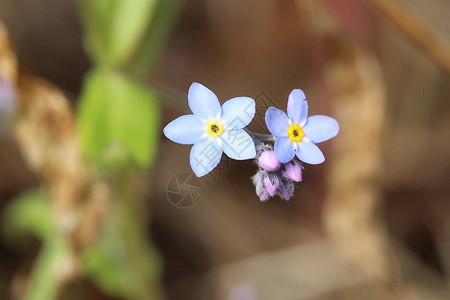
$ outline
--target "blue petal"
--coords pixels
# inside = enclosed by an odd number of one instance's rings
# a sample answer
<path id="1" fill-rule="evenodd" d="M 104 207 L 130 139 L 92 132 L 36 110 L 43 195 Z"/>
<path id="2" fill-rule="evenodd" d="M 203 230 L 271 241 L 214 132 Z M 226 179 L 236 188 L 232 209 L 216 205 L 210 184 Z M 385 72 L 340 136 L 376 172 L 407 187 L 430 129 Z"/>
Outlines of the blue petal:
<path id="1" fill-rule="evenodd" d="M 325 158 L 323 154 L 319 148 L 313 143 L 309 141 L 305 140 L 304 140 L 298 144 L 298 147 L 296 155 L 302 161 L 306 163 L 313 164 L 319 164 L 325 161 Z"/>
<path id="2" fill-rule="evenodd" d="M 193 113 L 197 116 L 204 119 L 218 118 L 221 114 L 221 110 L 220 103 L 216 95 L 210 90 L 201 84 L 193 82 L 190 87 L 188 93 L 188 100 L 189 106 Z"/>
<path id="3" fill-rule="evenodd" d="M 250 123 L 253 118 L 255 114 L 255 102 L 252 98 L 246 97 L 237 97 L 229 100 L 224 103 L 222 107 L 222 114 L 221 118 L 227 128 L 228 127 L 234 129 L 240 129 L 246 126 Z"/>
<path id="4" fill-rule="evenodd" d="M 205 125 L 197 116 L 193 115 L 183 115 L 174 120 L 167 125 L 163 130 L 166 137 L 174 142 L 182 144 L 193 144 L 199 141 L 205 133 Z"/>
<path id="5" fill-rule="evenodd" d="M 293 159 L 295 155 L 295 149 L 294 145 L 288 138 L 284 137 L 279 137 L 275 142 L 274 147 L 275 153 L 279 161 L 283 163 L 286 163 Z"/>
<path id="6" fill-rule="evenodd" d="M 308 103 L 304 100 L 306 99 L 305 95 L 303 91 L 299 89 L 294 89 L 290 94 L 288 100 L 287 110 L 287 114 L 293 123 L 296 123 L 303 127 L 307 119 L 308 111 Z"/>
<path id="7" fill-rule="evenodd" d="M 330 117 L 321 115 L 316 115 L 308 118 L 306 123 L 303 129 L 306 137 L 310 139 L 314 143 L 319 143 L 335 137 L 339 131 L 339 127 L 338 122 L 334 119 Z"/>
<path id="8" fill-rule="evenodd" d="M 248 133 L 241 129 L 238 130 L 228 130 L 223 134 L 221 138 L 222 142 L 222 148 L 226 155 L 232 159 L 241 160 L 250 159 L 255 157 L 256 153 L 255 146 L 253 140 Z"/>
<path id="9" fill-rule="evenodd" d="M 213 170 L 217 166 L 220 161 L 222 154 L 222 150 L 217 141 L 209 138 L 205 138 L 200 141 L 193 146 L 190 153 L 190 164 L 192 169 L 197 177 L 201 177 L 207 174 Z"/>
<path id="10" fill-rule="evenodd" d="M 267 111 L 266 110 L 265 118 L 266 124 L 269 130 L 273 135 L 283 137 L 287 136 L 287 128 L 289 124 L 289 122 L 287 117 L 285 113 L 279 109 L 274 107 L 269 107 Z"/>

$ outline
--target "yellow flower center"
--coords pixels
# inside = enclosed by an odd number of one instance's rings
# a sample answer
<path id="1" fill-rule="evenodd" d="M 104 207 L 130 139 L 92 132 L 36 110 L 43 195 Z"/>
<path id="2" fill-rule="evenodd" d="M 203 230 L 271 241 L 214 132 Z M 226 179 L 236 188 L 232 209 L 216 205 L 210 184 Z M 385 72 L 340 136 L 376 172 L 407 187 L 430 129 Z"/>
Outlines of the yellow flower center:
<path id="1" fill-rule="evenodd" d="M 304 133 L 302 129 L 299 125 L 295 124 L 291 124 L 288 128 L 287 131 L 287 135 L 289 139 L 293 142 L 297 143 L 301 141 L 303 139 L 304 135 Z"/>
<path id="2" fill-rule="evenodd" d="M 224 126 L 220 120 L 211 120 L 206 123 L 206 130 L 209 136 L 213 137 L 214 138 L 220 137 L 224 132 Z"/>

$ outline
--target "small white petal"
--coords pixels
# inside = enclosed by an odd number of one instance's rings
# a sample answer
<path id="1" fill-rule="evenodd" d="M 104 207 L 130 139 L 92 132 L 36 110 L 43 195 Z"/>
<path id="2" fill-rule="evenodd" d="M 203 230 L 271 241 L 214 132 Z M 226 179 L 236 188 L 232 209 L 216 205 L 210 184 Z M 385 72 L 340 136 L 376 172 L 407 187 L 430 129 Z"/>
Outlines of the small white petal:
<path id="1" fill-rule="evenodd" d="M 197 177 L 201 177 L 207 174 L 213 170 L 217 166 L 220 161 L 222 154 L 222 150 L 218 144 L 216 140 L 205 138 L 200 141 L 193 146 L 190 153 L 190 164 L 192 169 Z"/>
<path id="2" fill-rule="evenodd" d="M 288 139 L 290 138 L 282 137 L 278 137 L 275 142 L 274 146 L 274 150 L 277 157 L 280 162 L 285 163 L 286 163 L 293 159 L 295 155 L 295 148 L 293 143 Z"/>
<path id="3" fill-rule="evenodd" d="M 244 160 L 254 158 L 256 154 L 255 146 L 253 140 L 249 135 L 249 134 L 242 129 L 236 130 L 228 130 L 223 134 L 221 138 L 222 142 L 222 148 L 227 156 L 233 159 L 240 160 Z"/>
<path id="4" fill-rule="evenodd" d="M 310 141 L 304 139 L 302 142 L 298 143 L 298 148 L 296 154 L 298 158 L 302 161 L 306 163 L 313 164 L 319 164 L 325 161 L 325 157 L 321 151 L 315 144 Z"/>
<path id="5" fill-rule="evenodd" d="M 205 125 L 197 116 L 193 115 L 183 115 L 174 120 L 164 127 L 163 131 L 166 137 L 174 142 L 182 144 L 193 144 L 199 141 L 205 133 Z"/>
<path id="6" fill-rule="evenodd" d="M 302 127 L 305 123 L 307 118 L 308 112 L 308 105 L 305 95 L 303 91 L 299 89 L 294 89 L 290 94 L 288 99 L 287 110 L 287 114 L 293 123 L 299 124 Z"/>
<path id="7" fill-rule="evenodd" d="M 233 129 L 240 129 L 248 125 L 252 120 L 255 114 L 255 102 L 252 98 L 246 97 L 237 97 L 229 100 L 224 103 L 222 107 L 222 114 L 221 118 L 224 123 L 226 127 Z"/>
<path id="8" fill-rule="evenodd" d="M 316 115 L 308 118 L 306 123 L 303 129 L 306 137 L 310 139 L 314 143 L 319 143 L 335 137 L 339 131 L 339 127 L 338 122 L 334 119 L 330 117 L 322 115 Z"/>
<path id="9" fill-rule="evenodd" d="M 283 137 L 287 136 L 287 128 L 289 124 L 289 121 L 287 116 L 284 112 L 279 109 L 275 107 L 269 107 L 266 112 L 265 117 L 266 124 L 269 130 L 272 134 L 276 136 Z"/>
<path id="10" fill-rule="evenodd" d="M 200 118 L 204 119 L 208 119 L 220 117 L 221 113 L 221 108 L 220 103 L 216 95 L 210 90 L 206 87 L 199 83 L 194 82 L 190 87 L 188 93 L 188 103 L 190 108 L 195 115 Z"/>

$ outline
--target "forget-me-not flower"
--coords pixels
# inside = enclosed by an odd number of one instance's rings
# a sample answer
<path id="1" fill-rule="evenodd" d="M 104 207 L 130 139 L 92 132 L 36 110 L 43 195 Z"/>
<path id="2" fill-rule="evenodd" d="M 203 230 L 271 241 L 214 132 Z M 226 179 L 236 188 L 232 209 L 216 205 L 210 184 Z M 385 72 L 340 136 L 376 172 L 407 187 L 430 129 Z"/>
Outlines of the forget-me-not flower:
<path id="1" fill-rule="evenodd" d="M 194 144 L 190 153 L 190 164 L 196 176 L 200 177 L 206 175 L 215 168 L 220 161 L 223 152 L 232 159 L 241 160 L 250 159 L 256 156 L 255 146 L 253 140 L 250 136 L 243 128 L 250 123 L 255 114 L 255 103 L 253 99 L 248 97 L 239 97 L 233 98 L 227 101 L 221 106 L 217 96 L 209 89 L 199 83 L 193 83 L 190 87 L 188 93 L 188 103 L 193 114 L 185 115 L 179 117 L 168 124 L 163 131 L 167 138 L 177 143 L 184 144 Z"/>
<path id="2" fill-rule="evenodd" d="M 305 96 L 302 90 L 298 89 L 294 89 L 289 96 L 287 107 L 287 114 L 275 107 L 270 107 L 266 112 L 265 118 L 267 126 L 270 132 L 277 137 L 274 147 L 275 154 L 282 163 L 286 163 L 293 159 L 295 155 L 303 162 L 311 164 L 319 164 L 325 161 L 324 155 L 321 151 L 315 144 L 325 141 L 334 137 L 339 131 L 339 126 L 336 120 L 328 116 L 318 115 L 308 117 L 308 104 Z"/>

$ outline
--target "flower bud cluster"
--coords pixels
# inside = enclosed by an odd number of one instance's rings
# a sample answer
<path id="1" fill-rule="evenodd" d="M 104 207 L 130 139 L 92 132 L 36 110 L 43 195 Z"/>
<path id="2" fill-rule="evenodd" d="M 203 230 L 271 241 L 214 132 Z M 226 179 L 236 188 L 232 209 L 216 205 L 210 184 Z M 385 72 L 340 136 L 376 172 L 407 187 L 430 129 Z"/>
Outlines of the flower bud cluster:
<path id="1" fill-rule="evenodd" d="M 277 194 L 283 199 L 288 200 L 292 197 L 294 190 L 294 182 L 298 182 L 302 181 L 302 166 L 298 161 L 292 160 L 283 164 L 277 158 L 273 150 L 272 146 L 261 144 L 257 147 L 257 152 L 256 161 L 259 167 L 257 173 L 251 178 L 256 188 L 256 193 L 259 197 L 261 201 L 265 201 Z"/>

